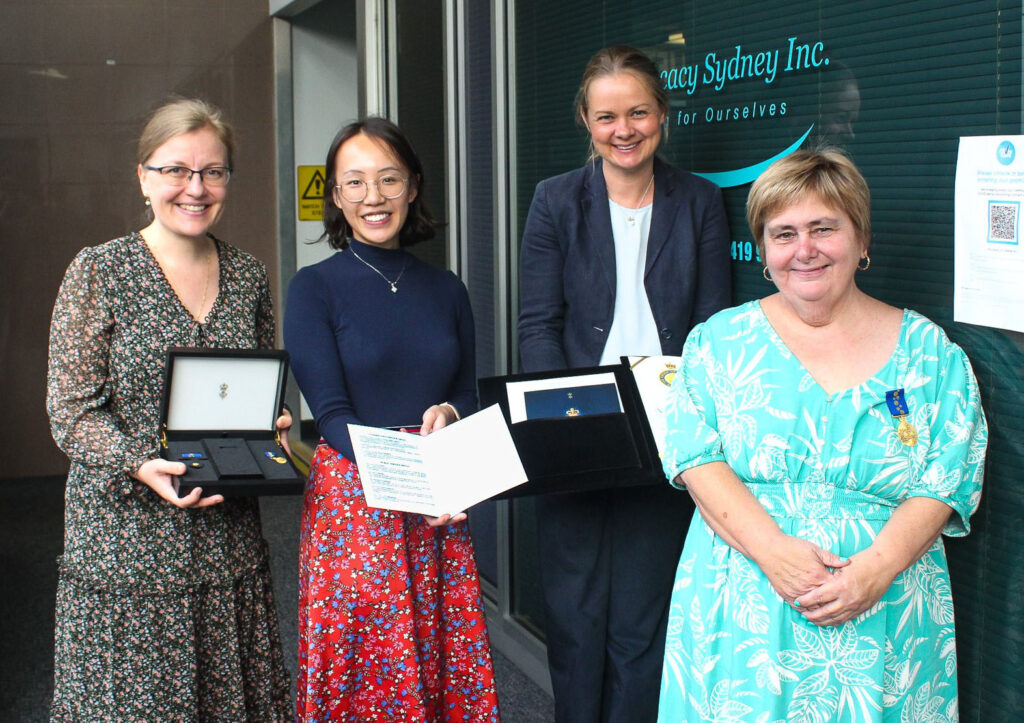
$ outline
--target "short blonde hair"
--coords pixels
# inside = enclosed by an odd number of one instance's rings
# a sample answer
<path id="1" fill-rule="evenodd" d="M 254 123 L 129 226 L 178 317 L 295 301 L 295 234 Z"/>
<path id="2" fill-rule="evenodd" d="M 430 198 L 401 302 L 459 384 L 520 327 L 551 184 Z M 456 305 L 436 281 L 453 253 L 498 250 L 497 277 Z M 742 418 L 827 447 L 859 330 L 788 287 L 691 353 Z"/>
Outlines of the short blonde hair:
<path id="1" fill-rule="evenodd" d="M 161 106 L 151 115 L 143 130 L 138 143 L 138 164 L 143 165 L 161 145 L 176 136 L 206 128 L 210 128 L 226 148 L 227 156 L 226 163 L 230 168 L 233 164 L 234 145 L 232 128 L 222 117 L 220 109 L 200 99 L 176 99 Z"/>
<path id="2" fill-rule="evenodd" d="M 764 228 L 769 218 L 810 195 L 816 196 L 826 205 L 845 214 L 850 219 L 858 239 L 867 251 L 871 239 L 870 192 L 865 179 L 850 159 L 838 149 L 827 148 L 819 150 L 803 150 L 797 151 L 773 163 L 754 182 L 749 191 L 746 208 L 747 222 L 763 259 L 764 255 Z"/>

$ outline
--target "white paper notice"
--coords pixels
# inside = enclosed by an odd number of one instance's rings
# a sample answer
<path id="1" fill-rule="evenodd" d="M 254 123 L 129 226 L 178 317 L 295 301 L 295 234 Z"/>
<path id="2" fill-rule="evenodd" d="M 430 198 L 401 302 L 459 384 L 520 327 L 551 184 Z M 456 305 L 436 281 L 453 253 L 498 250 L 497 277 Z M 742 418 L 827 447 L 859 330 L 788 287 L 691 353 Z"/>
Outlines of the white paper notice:
<path id="1" fill-rule="evenodd" d="M 367 505 L 371 507 L 438 516 L 464 511 L 475 504 L 527 481 L 526 475 L 499 406 L 493 405 L 427 436 L 353 424 L 348 425 Z"/>
<path id="2" fill-rule="evenodd" d="M 628 361 L 634 377 L 647 419 L 655 440 L 660 458 L 664 455 L 665 440 L 667 433 L 666 408 L 669 389 L 681 362 L 681 356 L 652 356 L 650 357 L 629 357 Z"/>
<path id="3" fill-rule="evenodd" d="M 954 321 L 1024 332 L 1024 258 L 1020 244 L 1021 206 L 1024 201 L 1024 156 L 1016 157 L 1024 151 L 1024 136 L 961 137 L 957 162 L 955 194 L 955 262 Z"/>

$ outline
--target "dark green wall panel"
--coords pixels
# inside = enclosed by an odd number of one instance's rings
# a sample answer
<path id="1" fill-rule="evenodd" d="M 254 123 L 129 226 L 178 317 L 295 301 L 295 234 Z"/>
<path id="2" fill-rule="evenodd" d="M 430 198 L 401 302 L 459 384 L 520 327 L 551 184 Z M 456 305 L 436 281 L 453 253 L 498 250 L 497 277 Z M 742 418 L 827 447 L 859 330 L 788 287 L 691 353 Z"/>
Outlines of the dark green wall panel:
<path id="1" fill-rule="evenodd" d="M 822 2 L 585 2 L 581 0 L 516 0 L 516 172 L 520 229 L 537 181 L 583 164 L 587 149 L 586 138 L 575 122 L 572 102 L 583 66 L 596 49 L 622 42 L 646 49 L 664 69 L 702 62 L 710 52 L 727 59 L 739 44 L 745 52 L 780 50 L 780 68 L 791 36 L 803 43 L 822 43 L 829 66 L 778 72 L 770 84 L 759 78 L 735 79 L 720 90 L 701 84 L 693 94 L 671 89 L 670 134 L 661 154 L 669 161 L 694 171 L 721 172 L 753 164 L 782 151 L 814 123 L 809 142 L 844 146 L 865 173 L 873 193 L 872 269 L 857 278 L 864 290 L 896 305 L 914 308 L 935 320 L 967 351 L 978 375 L 991 430 L 984 497 L 969 538 L 948 541 L 957 615 L 961 686 L 961 716 L 964 721 L 1024 720 L 1024 574 L 1015 559 L 1024 541 L 1024 334 L 953 323 L 953 210 L 956 155 L 960 135 L 1021 134 L 1021 2 L 954 2 L 949 0 Z M 763 296 L 774 288 L 762 280 L 760 263 L 753 259 L 734 261 L 735 302 Z M 774 118 L 706 122 L 705 112 L 772 102 L 787 102 L 787 113 Z M 743 216 L 747 185 L 723 190 L 734 240 L 751 241 Z M 839 132 L 837 92 L 852 80 L 860 92 L 860 108 L 849 135 Z M 669 43 L 669 34 L 683 32 L 686 45 Z M 672 123 L 682 113 L 697 119 L 685 126 Z"/>

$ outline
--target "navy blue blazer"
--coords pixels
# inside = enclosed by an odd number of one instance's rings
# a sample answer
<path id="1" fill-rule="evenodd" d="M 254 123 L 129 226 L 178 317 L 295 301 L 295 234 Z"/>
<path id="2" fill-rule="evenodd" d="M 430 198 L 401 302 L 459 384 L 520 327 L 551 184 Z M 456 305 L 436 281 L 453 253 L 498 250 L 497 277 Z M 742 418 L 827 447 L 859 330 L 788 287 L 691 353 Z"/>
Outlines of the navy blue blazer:
<path id="1" fill-rule="evenodd" d="M 518 333 L 524 372 L 598 365 L 613 319 L 616 279 L 614 240 L 601 160 L 578 169 L 540 182 L 536 189 L 523 233 L 520 273 L 521 300 Z M 678 355 L 691 328 L 731 303 L 730 238 L 720 189 L 709 181 L 655 159 L 655 191 L 645 270 L 644 284 L 665 355 Z"/>

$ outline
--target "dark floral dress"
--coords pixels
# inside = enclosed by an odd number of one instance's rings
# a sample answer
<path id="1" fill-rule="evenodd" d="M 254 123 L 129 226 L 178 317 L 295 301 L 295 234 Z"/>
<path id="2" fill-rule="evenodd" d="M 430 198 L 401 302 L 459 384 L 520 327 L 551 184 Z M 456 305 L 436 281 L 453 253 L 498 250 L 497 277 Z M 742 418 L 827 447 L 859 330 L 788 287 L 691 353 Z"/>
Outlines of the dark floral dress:
<path id="1" fill-rule="evenodd" d="M 291 719 L 290 685 L 284 663 L 256 497 L 232 499 L 208 508 L 179 510 L 127 474 L 157 454 L 159 405 L 165 350 L 170 346 L 241 348 L 271 348 L 274 323 L 265 267 L 252 257 L 218 240 L 220 293 L 204 323 L 198 324 L 180 302 L 139 233 L 80 251 L 67 271 L 54 308 L 50 338 L 47 403 L 54 439 L 71 460 L 66 490 L 65 537 L 56 608 L 55 691 L 51 715 L 54 721 L 282 721 Z"/>

